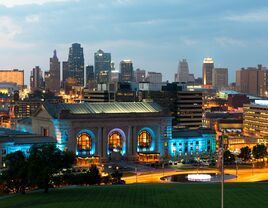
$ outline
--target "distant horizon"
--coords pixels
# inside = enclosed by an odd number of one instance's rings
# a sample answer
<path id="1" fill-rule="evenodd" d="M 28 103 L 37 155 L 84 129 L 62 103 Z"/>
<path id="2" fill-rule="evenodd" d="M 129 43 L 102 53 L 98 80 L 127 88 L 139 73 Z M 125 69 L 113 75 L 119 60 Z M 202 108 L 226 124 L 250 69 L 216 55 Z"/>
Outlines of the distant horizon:
<path id="1" fill-rule="evenodd" d="M 94 53 L 99 49 L 110 53 L 118 72 L 120 60 L 131 59 L 133 63 L 134 69 L 140 68 L 149 71 L 162 72 L 164 81 L 174 82 L 174 74 L 177 72 L 179 61 L 185 58 L 189 65 L 189 71 L 197 77 L 202 77 L 202 62 L 205 57 L 212 57 L 216 68 L 229 68 L 229 83 L 235 82 L 235 71 L 243 67 L 255 67 L 259 64 L 268 66 L 267 52 L 268 40 L 267 34 L 268 12 L 268 2 L 255 2 L 248 0 L 238 0 L 234 2 L 230 0 L 220 0 L 216 2 L 209 0 L 201 3 L 197 0 L 168 0 L 164 2 L 157 0 L 114 0 L 108 1 L 98 0 L 0 0 L 0 42 L 1 46 L 0 69 L 21 69 L 25 71 L 25 83 L 29 85 L 30 71 L 37 65 L 44 71 L 49 71 L 49 59 L 53 54 L 53 50 L 56 49 L 58 57 L 61 63 L 68 59 L 69 48 L 72 43 L 79 42 L 84 49 L 85 65 L 94 65 Z"/>

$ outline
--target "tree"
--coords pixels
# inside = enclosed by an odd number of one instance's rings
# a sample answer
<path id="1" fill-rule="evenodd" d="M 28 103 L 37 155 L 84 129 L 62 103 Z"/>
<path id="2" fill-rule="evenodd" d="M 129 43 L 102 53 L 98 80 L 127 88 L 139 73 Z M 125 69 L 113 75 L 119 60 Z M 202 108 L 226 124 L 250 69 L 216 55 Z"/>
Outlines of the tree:
<path id="1" fill-rule="evenodd" d="M 58 172 L 62 169 L 71 167 L 74 161 L 73 162 L 71 158 L 69 152 L 63 152 L 59 149 L 53 144 L 40 144 L 36 145 L 33 145 L 30 150 L 30 153 L 28 161 L 29 161 L 29 178 L 33 186 L 38 186 L 38 188 L 44 188 L 44 192 L 46 193 L 48 192 L 50 180 L 53 174 Z"/>
<path id="2" fill-rule="evenodd" d="M 117 169 L 111 174 L 112 178 L 112 183 L 115 184 L 120 184 L 121 183 L 121 179 L 123 175 L 121 172 L 120 173 L 118 169 Z"/>
<path id="3" fill-rule="evenodd" d="M 234 154 L 232 154 L 229 150 L 225 150 L 227 151 L 224 151 L 224 163 L 231 163 L 235 162 L 235 158 Z"/>
<path id="4" fill-rule="evenodd" d="M 237 156 L 240 158 L 244 161 L 247 161 L 251 159 L 251 150 L 247 145 L 246 147 L 242 147 L 240 150 L 240 154 Z"/>
<path id="5" fill-rule="evenodd" d="M 89 172 L 87 174 L 87 184 L 93 185 L 98 184 L 102 183 L 101 182 L 101 177 L 98 169 L 96 165 L 91 165 Z"/>
<path id="6" fill-rule="evenodd" d="M 25 190 L 28 182 L 27 180 L 27 176 L 28 170 L 27 172 L 28 164 L 27 159 L 23 152 L 21 151 L 16 151 L 16 152 L 8 154 L 5 159 L 6 165 L 6 169 L 2 172 L 1 181 L 3 182 L 5 190 L 9 192 L 15 191 L 13 192 L 17 193 L 20 192 L 25 195 Z"/>
<path id="7" fill-rule="evenodd" d="M 264 158 L 267 154 L 267 147 L 263 144 L 257 144 L 257 145 L 253 147 L 253 151 L 252 152 L 253 156 L 255 159 L 259 159 Z"/>

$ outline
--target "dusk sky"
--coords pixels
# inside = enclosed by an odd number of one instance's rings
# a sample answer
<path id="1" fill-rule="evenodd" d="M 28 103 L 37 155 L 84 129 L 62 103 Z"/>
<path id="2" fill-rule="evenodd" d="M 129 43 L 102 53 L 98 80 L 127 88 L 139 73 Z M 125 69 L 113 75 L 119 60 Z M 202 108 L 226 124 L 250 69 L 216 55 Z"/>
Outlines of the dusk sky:
<path id="1" fill-rule="evenodd" d="M 260 63 L 268 67 L 268 1 L 261 0 L 161 0 L 36 0 L 0 0 L 0 69 L 8 69 L 17 68 L 25 70 L 26 84 L 29 84 L 29 73 L 34 66 L 39 65 L 43 71 L 48 70 L 49 60 L 56 48 L 60 61 L 67 60 L 69 47 L 75 42 L 81 43 L 85 53 L 85 64 L 94 64 L 93 55 L 99 48 L 111 54 L 118 70 L 120 60 L 131 59 L 134 64 L 134 68 L 140 68 L 150 71 L 162 72 L 165 80 L 174 81 L 174 75 L 177 70 L 179 60 L 186 58 L 189 64 L 190 70 L 196 77 L 202 75 L 202 62 L 204 57 L 209 56 L 214 59 L 216 67 L 229 67 L 229 81 L 235 81 L 235 70 L 241 67 L 255 66 Z"/>

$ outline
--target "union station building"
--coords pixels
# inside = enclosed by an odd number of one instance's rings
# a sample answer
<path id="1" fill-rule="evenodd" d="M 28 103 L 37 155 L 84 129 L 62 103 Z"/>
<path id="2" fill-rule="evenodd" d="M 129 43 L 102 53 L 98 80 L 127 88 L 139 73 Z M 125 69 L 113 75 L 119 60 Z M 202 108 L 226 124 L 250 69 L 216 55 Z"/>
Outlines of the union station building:
<path id="1" fill-rule="evenodd" d="M 56 139 L 58 147 L 63 150 L 69 150 L 75 152 L 77 157 L 77 165 L 86 165 L 90 163 L 106 162 L 112 160 L 138 160 L 148 162 L 159 161 L 159 158 L 168 153 L 168 140 L 172 135 L 172 117 L 163 111 L 158 104 L 150 102 L 114 102 L 112 103 L 90 103 L 68 104 L 64 103 L 54 104 L 46 103 L 42 105 L 32 118 L 32 133 L 44 136 L 52 137 Z"/>

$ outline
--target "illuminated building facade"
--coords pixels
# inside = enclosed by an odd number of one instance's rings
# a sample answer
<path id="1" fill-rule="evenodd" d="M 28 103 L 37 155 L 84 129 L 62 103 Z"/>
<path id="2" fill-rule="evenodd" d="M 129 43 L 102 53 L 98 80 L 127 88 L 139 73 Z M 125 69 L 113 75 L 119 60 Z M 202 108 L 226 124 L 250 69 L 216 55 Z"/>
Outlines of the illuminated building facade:
<path id="1" fill-rule="evenodd" d="M 185 130 L 173 131 L 172 138 L 173 139 L 170 139 L 168 143 L 168 147 L 169 155 L 175 159 L 180 159 L 194 157 L 211 156 L 215 153 L 216 149 L 216 132 L 209 129 L 200 129 L 198 130 Z"/>
<path id="2" fill-rule="evenodd" d="M 4 162 L 6 155 L 14 152 L 19 150 L 23 152 L 24 152 L 25 156 L 29 154 L 29 150 L 33 144 L 39 144 L 56 143 L 55 139 L 51 137 L 34 135 L 30 133 L 13 130 L 4 128 L 0 128 L 0 168 L 5 167 L 5 163 Z"/>
<path id="3" fill-rule="evenodd" d="M 111 103 L 96 103 L 62 104 L 53 104 L 45 103 L 33 117 L 32 124 L 32 129 L 33 133 L 54 137 L 57 141 L 59 148 L 64 149 L 68 149 L 75 152 L 81 163 L 86 160 L 99 158 L 102 161 L 107 161 L 115 159 L 119 160 L 124 158 L 130 160 L 134 160 L 138 159 L 140 153 L 149 155 L 151 157 L 156 154 L 163 156 L 164 142 L 163 138 L 170 138 L 172 133 L 168 133 L 171 129 L 171 117 L 165 114 L 157 104 L 153 103 L 137 102 L 115 102 Z"/>
<path id="4" fill-rule="evenodd" d="M 243 132 L 245 136 L 250 137 L 255 139 L 255 143 L 259 143 L 262 142 L 266 143 L 268 140 L 268 104 L 267 100 L 256 100 L 254 104 L 252 104 L 244 105 L 244 109 L 243 128 Z"/>
<path id="5" fill-rule="evenodd" d="M 12 69 L 14 70 L 0 70 L 0 82 L 9 82 L 16 83 L 21 89 L 24 85 L 24 70 Z"/>
<path id="6" fill-rule="evenodd" d="M 212 58 L 205 58 L 203 62 L 203 72 L 202 70 L 203 78 L 203 85 L 211 86 L 212 84 L 213 71 L 214 67 L 214 62 Z"/>

